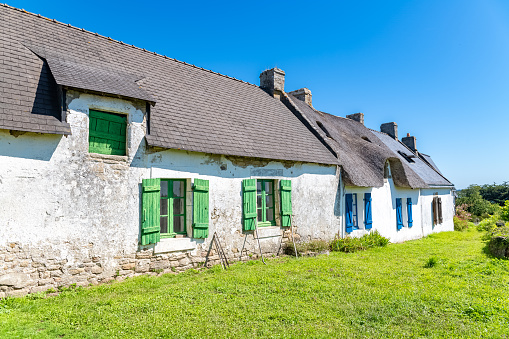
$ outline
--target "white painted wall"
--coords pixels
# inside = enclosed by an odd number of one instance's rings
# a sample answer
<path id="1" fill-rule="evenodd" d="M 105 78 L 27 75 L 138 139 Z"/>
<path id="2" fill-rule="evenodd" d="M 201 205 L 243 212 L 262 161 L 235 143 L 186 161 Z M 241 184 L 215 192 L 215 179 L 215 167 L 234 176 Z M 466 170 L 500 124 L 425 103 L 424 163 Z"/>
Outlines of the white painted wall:
<path id="1" fill-rule="evenodd" d="M 69 91 L 67 120 L 71 125 L 72 135 L 63 136 L 28 133 L 16 136 L 0 129 L 0 247 L 15 242 L 45 251 L 58 258 L 67 259 L 70 265 L 92 256 L 100 257 L 105 266 L 114 265 L 114 258 L 137 252 L 140 226 L 140 207 L 141 183 L 143 178 L 198 178 L 210 180 L 210 235 L 217 231 L 223 243 L 227 244 L 227 252 L 236 252 L 246 239 L 242 234 L 242 210 L 241 181 L 248 178 L 292 179 L 294 223 L 302 239 L 331 239 L 341 229 L 337 189 L 339 177 L 334 166 L 298 163 L 292 164 L 276 162 L 239 164 L 238 159 L 174 150 L 166 150 L 155 153 L 147 152 L 144 139 L 146 124 L 144 113 L 146 104 Z M 88 118 L 89 108 L 128 115 L 128 150 L 126 157 L 93 155 L 88 153 Z M 160 251 L 206 248 L 207 240 L 166 240 Z M 276 245 L 281 228 L 261 230 L 261 236 L 273 237 L 269 242 Z M 252 240 L 248 245 L 255 246 Z M 221 165 L 227 166 L 223 171 Z"/>
<path id="2" fill-rule="evenodd" d="M 400 188 L 395 186 L 392 178 L 387 178 L 381 188 L 350 187 L 350 186 L 345 187 L 344 194 L 351 193 L 357 193 L 358 207 L 358 223 L 359 229 L 352 232 L 350 236 L 361 236 L 367 233 L 364 223 L 364 193 L 371 193 L 372 197 L 372 229 L 377 230 L 383 236 L 388 238 L 393 242 L 401 242 L 420 238 L 434 232 L 450 231 L 454 230 L 453 222 L 454 210 L 454 201 L 452 190 L 448 188 L 432 189 L 414 189 Z M 439 225 L 433 225 L 432 210 L 432 201 L 435 194 L 442 198 L 443 210 L 443 223 Z M 402 198 L 403 228 L 399 230 L 397 228 L 396 215 L 396 198 Z M 408 227 L 408 215 L 406 205 L 407 198 L 412 198 L 413 227 Z M 342 211 L 344 215 L 345 208 L 342 204 Z"/>

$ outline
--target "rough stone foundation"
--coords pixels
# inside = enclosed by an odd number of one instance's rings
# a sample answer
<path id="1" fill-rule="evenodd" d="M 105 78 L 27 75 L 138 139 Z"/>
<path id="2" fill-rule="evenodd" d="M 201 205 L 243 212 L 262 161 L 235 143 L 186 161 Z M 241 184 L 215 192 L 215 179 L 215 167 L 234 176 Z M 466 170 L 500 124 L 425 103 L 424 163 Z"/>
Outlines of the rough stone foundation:
<path id="1" fill-rule="evenodd" d="M 63 255 L 60 250 L 50 250 L 51 246 L 42 248 L 14 243 L 10 243 L 0 249 L 0 298 L 21 296 L 31 293 L 43 292 L 52 289 L 57 290 L 59 286 L 67 287 L 73 284 L 77 286 L 86 286 L 109 282 L 113 280 L 121 281 L 128 277 L 138 276 L 144 274 L 154 275 L 162 273 L 179 273 L 191 268 L 200 269 L 206 266 L 210 267 L 221 263 L 214 247 L 209 250 L 196 250 L 185 252 L 161 254 L 153 254 L 153 249 L 146 250 L 126 255 L 119 255 L 112 258 L 102 258 L 98 255 L 94 255 L 92 250 L 93 244 L 87 245 L 89 251 L 81 251 L 81 257 L 75 253 L 67 259 L 62 259 Z M 254 260 L 259 258 L 259 252 L 246 249 L 241 254 L 238 249 L 234 249 L 226 254 L 230 262 Z M 278 253 L 269 251 L 262 254 L 267 257 L 283 254 L 285 243 L 291 239 L 289 231 L 283 233 L 282 246 Z M 296 239 L 301 238 L 296 235 Z"/>

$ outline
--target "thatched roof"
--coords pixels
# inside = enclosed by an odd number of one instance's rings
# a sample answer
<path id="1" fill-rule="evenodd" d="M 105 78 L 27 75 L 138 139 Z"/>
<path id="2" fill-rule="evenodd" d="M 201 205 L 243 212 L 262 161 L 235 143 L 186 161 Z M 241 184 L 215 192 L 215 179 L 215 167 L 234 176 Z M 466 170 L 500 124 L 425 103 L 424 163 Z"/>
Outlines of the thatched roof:
<path id="1" fill-rule="evenodd" d="M 295 107 L 294 113 L 302 115 L 302 120 L 336 153 L 339 163 L 343 170 L 345 185 L 350 186 L 373 187 L 381 187 L 384 183 L 384 163 L 389 162 L 394 183 L 397 187 L 416 188 L 426 188 L 432 185 L 452 185 L 439 174 L 432 166 L 428 166 L 419 158 L 417 164 L 408 162 L 405 158 L 397 152 L 399 144 L 408 152 L 412 152 L 398 141 L 383 133 L 371 130 L 359 122 L 345 118 L 318 111 L 309 105 L 289 94 L 287 102 Z M 443 181 L 438 180 L 439 176 Z"/>

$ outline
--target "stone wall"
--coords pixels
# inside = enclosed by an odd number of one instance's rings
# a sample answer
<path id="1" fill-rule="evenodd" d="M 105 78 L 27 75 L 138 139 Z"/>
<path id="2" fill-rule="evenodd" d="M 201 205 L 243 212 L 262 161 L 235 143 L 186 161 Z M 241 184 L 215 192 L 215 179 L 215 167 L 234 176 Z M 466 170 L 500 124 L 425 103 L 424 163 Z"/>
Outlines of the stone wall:
<path id="1" fill-rule="evenodd" d="M 68 259 L 62 258 L 61 250 L 51 250 L 50 246 L 43 247 L 23 246 L 18 243 L 10 243 L 0 249 L 0 299 L 7 297 L 16 297 L 51 290 L 57 291 L 59 287 L 68 287 L 73 284 L 84 287 L 112 281 L 121 281 L 127 278 L 145 274 L 154 275 L 171 273 L 175 274 L 192 268 L 197 270 L 222 264 L 215 246 L 206 249 L 173 253 L 155 254 L 153 249 L 141 250 L 135 253 L 115 256 L 113 264 L 105 262 L 101 256 L 92 254 L 93 243 L 89 245 L 88 251 L 78 251 L 85 254 L 81 256 L 76 252 Z M 250 239 L 248 245 L 243 248 L 225 252 L 230 263 L 257 259 L 261 256 L 254 238 L 250 233 L 242 235 Z M 278 241 L 280 246 L 268 246 L 261 238 L 263 257 L 282 255 L 287 242 L 291 240 L 290 230 L 285 230 Z M 299 235 L 295 233 L 295 240 L 301 239 Z M 221 241 L 221 246 L 225 249 L 225 241 Z"/>

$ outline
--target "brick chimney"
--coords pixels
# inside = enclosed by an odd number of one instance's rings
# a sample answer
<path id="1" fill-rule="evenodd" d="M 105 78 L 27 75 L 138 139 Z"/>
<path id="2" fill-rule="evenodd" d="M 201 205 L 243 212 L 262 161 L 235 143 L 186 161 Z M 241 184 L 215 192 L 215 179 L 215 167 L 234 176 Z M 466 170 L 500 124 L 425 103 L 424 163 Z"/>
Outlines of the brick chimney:
<path id="1" fill-rule="evenodd" d="M 289 93 L 298 99 L 305 102 L 306 103 L 310 106 L 312 106 L 312 95 L 311 91 L 307 88 L 302 88 L 297 90 L 289 92 Z"/>
<path id="2" fill-rule="evenodd" d="M 260 87 L 272 96 L 279 99 L 284 91 L 285 73 L 282 69 L 274 68 L 272 69 L 266 70 L 260 74 Z"/>
<path id="3" fill-rule="evenodd" d="M 385 123 L 380 126 L 380 131 L 389 135 L 394 139 L 398 140 L 397 124 L 394 122 L 388 122 L 390 123 Z"/>
<path id="4" fill-rule="evenodd" d="M 364 124 L 364 114 L 362 113 L 356 113 L 348 115 L 347 114 L 346 118 L 356 121 L 362 124 Z"/>
<path id="5" fill-rule="evenodd" d="M 407 136 L 402 138 L 402 140 L 403 144 L 404 144 L 414 152 L 417 152 L 416 145 L 416 139 L 414 136 L 410 136 L 409 132 L 408 134 L 407 132 Z"/>

